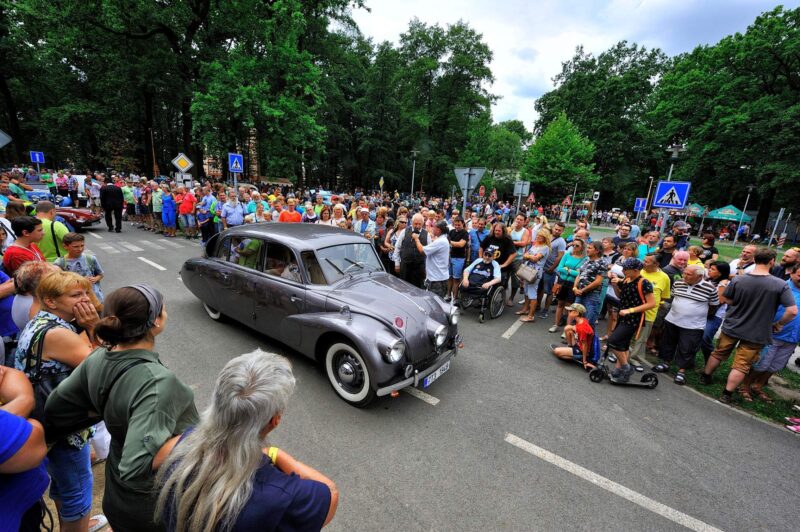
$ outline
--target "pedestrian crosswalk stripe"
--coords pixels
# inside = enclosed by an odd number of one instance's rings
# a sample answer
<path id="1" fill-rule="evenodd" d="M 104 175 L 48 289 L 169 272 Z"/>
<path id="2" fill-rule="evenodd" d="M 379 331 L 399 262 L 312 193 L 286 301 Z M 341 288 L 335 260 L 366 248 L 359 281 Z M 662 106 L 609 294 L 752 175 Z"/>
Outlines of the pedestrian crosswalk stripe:
<path id="1" fill-rule="evenodd" d="M 162 243 L 171 247 L 176 248 L 183 248 L 184 246 L 176 242 L 169 240 L 163 240 Z"/>
<path id="2" fill-rule="evenodd" d="M 120 245 L 130 251 L 136 252 L 140 252 L 144 250 L 141 248 L 132 244 L 127 243 L 125 242 L 121 242 Z"/>
<path id="3" fill-rule="evenodd" d="M 87 235 L 88 234 L 93 237 L 97 239 L 104 239 L 100 235 L 90 231 L 87 231 Z"/>
<path id="4" fill-rule="evenodd" d="M 678 206 L 682 204 L 680 196 L 674 186 L 673 186 L 655 202 L 659 204 L 676 205 Z"/>
<path id="5" fill-rule="evenodd" d="M 105 251 L 110 254 L 116 254 L 120 253 L 120 251 L 110 244 L 100 243 L 97 247 Z"/>
<path id="6" fill-rule="evenodd" d="M 139 242 L 144 245 L 154 249 L 160 250 L 164 250 L 165 248 L 157 243 L 146 240 L 140 240 Z"/>

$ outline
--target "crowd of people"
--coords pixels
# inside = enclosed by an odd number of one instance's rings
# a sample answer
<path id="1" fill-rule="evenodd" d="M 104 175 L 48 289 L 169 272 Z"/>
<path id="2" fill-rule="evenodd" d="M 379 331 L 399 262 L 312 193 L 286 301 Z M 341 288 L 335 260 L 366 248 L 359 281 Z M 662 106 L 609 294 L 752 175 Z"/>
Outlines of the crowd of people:
<path id="1" fill-rule="evenodd" d="M 9 186 L 0 188 L 0 239 L 3 255 L 0 283 L 0 320 L 4 366 L 0 371 L 0 423 L 4 437 L 0 451 L 0 504 L 11 502 L 10 529 L 37 529 L 45 512 L 40 497 L 49 484 L 62 530 L 94 531 L 108 523 L 116 530 L 196 530 L 281 528 L 319 529 L 333 518 L 339 500 L 336 486 L 326 476 L 266 443 L 268 434 L 277 427 L 295 385 L 289 363 L 280 356 L 258 352 L 232 359 L 218 376 L 210 405 L 201 417 L 196 410 L 192 390 L 161 363 L 154 345 L 168 323 L 164 297 L 147 285 L 124 286 L 104 295 L 104 271 L 97 258 L 84 251 L 84 238 L 57 222 L 53 203 L 40 200 L 34 209 Z M 746 245 L 732 263 L 720 260 L 713 233 L 704 233 L 698 245 L 691 244 L 686 224 L 677 221 L 663 239 L 654 226 L 640 227 L 619 213 L 613 235 L 593 239 L 591 221 L 579 217 L 572 226 L 547 218 L 558 206 L 515 209 L 506 202 L 475 201 L 462 212 L 456 202 L 440 198 L 409 198 L 375 192 L 323 196 L 310 191 L 207 183 L 194 187 L 99 174 L 92 176 L 95 207 L 105 212 L 108 231 L 122 232 L 123 216 L 140 229 L 205 242 L 226 228 L 253 223 L 317 223 L 356 232 L 372 242 L 387 271 L 458 306 L 464 294 L 481 297 L 502 286 L 505 304 L 525 323 L 545 322 L 550 333 L 561 333 L 562 343 L 551 343 L 552 354 L 592 370 L 598 348 L 612 352 L 612 380 L 625 383 L 650 354 L 658 357 L 654 372 L 673 372 L 675 384 L 683 384 L 703 353 L 700 381 L 708 385 L 722 362 L 734 356 L 720 400 L 730 404 L 735 392 L 745 401 L 772 401 L 764 389 L 772 375 L 785 367 L 800 338 L 796 301 L 800 293 L 800 249 L 789 249 L 777 263 L 775 250 Z M 92 515 L 92 461 L 107 455 L 103 514 Z M 5 174 L 0 183 L 17 184 L 33 178 Z"/>

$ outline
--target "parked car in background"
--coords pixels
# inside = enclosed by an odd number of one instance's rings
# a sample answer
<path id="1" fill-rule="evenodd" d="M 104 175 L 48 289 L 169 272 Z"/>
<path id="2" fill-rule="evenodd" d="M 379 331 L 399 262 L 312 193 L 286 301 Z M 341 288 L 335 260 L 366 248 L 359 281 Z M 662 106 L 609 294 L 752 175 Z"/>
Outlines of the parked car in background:
<path id="1" fill-rule="evenodd" d="M 88 209 L 83 208 L 65 207 L 56 207 L 56 215 L 62 218 L 64 222 L 68 224 L 74 231 L 80 231 L 100 222 L 103 218 L 102 214 L 97 214 Z"/>
<path id="2" fill-rule="evenodd" d="M 410 386 L 427 387 L 448 370 L 460 344 L 457 309 L 431 293 L 417 288 L 384 271 L 374 247 L 360 235 L 332 227 L 313 224 L 250 224 L 226 230 L 209 241 L 204 257 L 187 259 L 180 272 L 184 285 L 201 300 L 208 315 L 215 320 L 227 317 L 272 337 L 322 364 L 331 385 L 340 398 L 355 406 L 366 406 L 377 396 L 385 396 Z"/>

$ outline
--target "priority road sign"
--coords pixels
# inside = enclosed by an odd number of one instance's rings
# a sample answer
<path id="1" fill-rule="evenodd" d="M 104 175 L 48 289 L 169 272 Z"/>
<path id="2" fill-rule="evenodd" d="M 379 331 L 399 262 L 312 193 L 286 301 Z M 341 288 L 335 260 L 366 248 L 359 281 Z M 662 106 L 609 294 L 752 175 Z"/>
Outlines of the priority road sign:
<path id="1" fill-rule="evenodd" d="M 179 153 L 178 156 L 171 161 L 174 166 L 181 172 L 186 172 L 194 166 L 194 164 L 184 153 Z"/>
<path id="2" fill-rule="evenodd" d="M 635 202 L 634 211 L 635 212 L 645 212 L 646 210 L 647 198 L 636 198 Z"/>
<path id="3" fill-rule="evenodd" d="M 455 168 L 454 172 L 457 178 L 460 188 L 467 193 L 475 188 L 475 186 L 480 180 L 482 176 L 485 172 L 487 168 Z"/>
<path id="4" fill-rule="evenodd" d="M 230 173 L 243 173 L 243 155 L 236 153 L 228 153 L 228 165 Z"/>
<path id="5" fill-rule="evenodd" d="M 4 147 L 12 141 L 12 137 L 5 132 L 1 130 L 0 131 L 0 148 Z"/>
<path id="6" fill-rule="evenodd" d="M 30 151 L 30 158 L 32 163 L 42 164 L 45 163 L 45 159 L 44 154 L 43 152 L 35 151 Z"/>
<path id="7" fill-rule="evenodd" d="M 691 183 L 687 182 L 663 181 L 659 181 L 656 189 L 652 206 L 657 208 L 682 209 L 686 206 L 688 199 Z"/>

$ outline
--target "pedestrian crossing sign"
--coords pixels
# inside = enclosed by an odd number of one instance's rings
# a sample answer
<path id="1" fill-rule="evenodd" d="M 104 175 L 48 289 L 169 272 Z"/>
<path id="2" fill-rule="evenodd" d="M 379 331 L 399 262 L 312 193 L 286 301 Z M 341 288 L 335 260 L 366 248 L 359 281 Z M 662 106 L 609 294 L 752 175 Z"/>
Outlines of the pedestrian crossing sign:
<path id="1" fill-rule="evenodd" d="M 186 172 L 194 166 L 194 164 L 184 153 L 179 153 L 177 157 L 176 157 L 171 161 L 174 166 L 181 172 Z"/>
<path id="2" fill-rule="evenodd" d="M 243 173 L 243 155 L 235 153 L 228 153 L 228 164 L 230 173 Z"/>
<path id="3" fill-rule="evenodd" d="M 659 181 L 656 190 L 652 206 L 658 208 L 683 209 L 687 204 L 691 183 L 687 182 Z"/>

